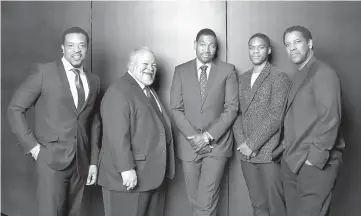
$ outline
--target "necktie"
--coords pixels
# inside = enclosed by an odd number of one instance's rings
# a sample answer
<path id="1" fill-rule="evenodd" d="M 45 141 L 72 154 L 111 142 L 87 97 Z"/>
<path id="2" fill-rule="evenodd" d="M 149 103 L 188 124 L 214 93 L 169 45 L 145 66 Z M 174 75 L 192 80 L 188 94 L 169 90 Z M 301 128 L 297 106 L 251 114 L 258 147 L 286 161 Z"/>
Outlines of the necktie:
<path id="1" fill-rule="evenodd" d="M 199 68 L 201 68 L 200 81 L 200 88 L 201 100 L 203 101 L 205 96 L 207 83 L 207 73 L 206 73 L 208 65 L 204 65 Z"/>
<path id="2" fill-rule="evenodd" d="M 146 94 L 146 95 L 148 98 L 153 107 L 158 111 L 161 112 L 157 102 L 156 101 L 152 93 L 151 92 L 150 88 L 147 85 L 145 88 L 144 86 L 144 90 Z"/>
<path id="3" fill-rule="evenodd" d="M 85 102 L 85 94 L 84 87 L 82 81 L 80 77 L 80 72 L 77 68 L 72 69 L 72 70 L 76 76 L 75 78 L 75 82 L 78 95 L 78 101 L 77 108 L 78 112 L 80 111 L 82 107 Z"/>

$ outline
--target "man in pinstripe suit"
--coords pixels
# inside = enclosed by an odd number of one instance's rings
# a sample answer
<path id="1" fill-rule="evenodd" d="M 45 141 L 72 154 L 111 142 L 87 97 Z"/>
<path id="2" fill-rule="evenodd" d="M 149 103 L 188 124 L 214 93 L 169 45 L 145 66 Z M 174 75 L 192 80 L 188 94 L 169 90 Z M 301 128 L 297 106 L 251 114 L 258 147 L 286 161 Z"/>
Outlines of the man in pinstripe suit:
<path id="1" fill-rule="evenodd" d="M 271 65 L 268 60 L 271 53 L 270 40 L 265 34 L 257 33 L 250 38 L 248 43 L 249 47 L 249 56 L 254 68 L 240 75 L 239 80 L 239 91 L 240 107 L 239 114 L 233 126 L 233 130 L 237 146 L 238 156 L 240 157 L 241 165 L 248 189 L 254 212 L 254 216 L 286 216 L 280 172 L 280 166 L 272 156 L 273 150 L 278 146 L 280 137 L 280 122 L 282 117 L 284 105 L 290 83 L 288 76 L 283 72 Z"/>

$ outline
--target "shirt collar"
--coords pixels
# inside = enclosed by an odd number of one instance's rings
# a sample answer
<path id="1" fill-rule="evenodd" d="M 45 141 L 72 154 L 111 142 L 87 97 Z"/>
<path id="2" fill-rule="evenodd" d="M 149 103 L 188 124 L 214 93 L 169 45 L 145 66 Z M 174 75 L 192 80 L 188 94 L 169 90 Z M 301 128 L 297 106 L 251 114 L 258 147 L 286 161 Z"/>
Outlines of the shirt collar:
<path id="1" fill-rule="evenodd" d="M 133 77 L 137 83 L 138 83 L 142 90 L 144 90 L 145 86 L 144 84 L 139 81 L 138 81 L 137 77 L 136 79 L 135 76 L 132 74 L 133 73 L 128 70 L 129 75 Z"/>
<path id="2" fill-rule="evenodd" d="M 201 66 L 206 65 L 207 65 L 207 70 L 210 69 L 211 65 L 211 61 L 210 63 L 207 63 L 205 64 L 198 60 L 200 59 L 196 58 L 197 66 L 197 70 L 199 70 Z"/>
<path id="3" fill-rule="evenodd" d="M 253 67 L 252 70 L 252 74 L 253 74 L 257 75 L 258 73 L 258 75 L 262 73 L 264 71 L 268 71 L 271 66 L 269 62 L 267 61 L 262 70 L 258 72 L 254 72 Z"/>
<path id="4" fill-rule="evenodd" d="M 66 60 L 65 57 L 61 57 L 63 58 L 61 60 L 64 66 L 65 71 L 71 71 L 74 67 L 69 63 L 70 62 Z M 80 70 L 80 73 L 83 73 L 83 66 L 81 66 L 81 67 L 76 69 Z"/>
<path id="5" fill-rule="evenodd" d="M 312 49 L 310 49 L 310 53 L 305 62 L 303 63 L 298 67 L 298 71 L 301 71 L 308 62 L 310 61 L 314 54 Z"/>

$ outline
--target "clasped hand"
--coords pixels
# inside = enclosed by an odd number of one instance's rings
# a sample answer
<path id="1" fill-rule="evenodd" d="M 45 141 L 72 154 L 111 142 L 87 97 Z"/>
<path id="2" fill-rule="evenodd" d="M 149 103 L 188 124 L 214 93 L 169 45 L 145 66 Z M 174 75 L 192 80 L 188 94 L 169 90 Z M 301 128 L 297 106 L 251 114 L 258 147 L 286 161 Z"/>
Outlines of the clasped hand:
<path id="1" fill-rule="evenodd" d="M 207 145 L 209 144 L 209 140 L 206 134 L 199 134 L 188 137 L 188 138 L 192 147 L 195 151 L 195 153 L 200 154 L 205 154 L 211 152 L 212 150 L 211 146 Z"/>

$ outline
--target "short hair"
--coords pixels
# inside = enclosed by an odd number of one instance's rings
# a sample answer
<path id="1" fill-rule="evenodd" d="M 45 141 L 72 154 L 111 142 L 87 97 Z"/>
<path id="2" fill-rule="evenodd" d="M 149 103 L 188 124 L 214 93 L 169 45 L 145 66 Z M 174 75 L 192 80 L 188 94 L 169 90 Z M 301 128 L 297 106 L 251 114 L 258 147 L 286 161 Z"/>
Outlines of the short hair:
<path id="1" fill-rule="evenodd" d="M 89 37 L 86 31 L 79 27 L 72 27 L 67 29 L 63 32 L 61 40 L 62 45 L 63 43 L 64 45 L 66 35 L 74 33 L 78 34 L 82 34 L 85 35 L 87 42 L 87 46 L 89 43 Z"/>
<path id="2" fill-rule="evenodd" d="M 251 40 L 255 38 L 259 38 L 265 41 L 267 45 L 268 48 L 269 46 L 270 48 L 271 44 L 269 37 L 266 35 L 261 33 L 257 33 L 253 35 L 252 35 L 249 40 L 248 43 L 249 44 Z"/>
<path id="3" fill-rule="evenodd" d="M 217 38 L 215 32 L 213 30 L 207 28 L 200 30 L 197 34 L 196 39 L 197 43 L 199 39 L 202 35 L 207 35 L 215 37 L 215 38 L 217 42 Z"/>
<path id="4" fill-rule="evenodd" d="M 152 53 L 154 56 L 154 54 L 149 47 L 143 46 L 144 47 L 140 47 L 133 49 L 129 56 L 128 65 L 127 63 L 128 70 L 130 69 L 131 65 L 135 62 L 137 55 L 141 52 L 148 51 Z"/>
<path id="5" fill-rule="evenodd" d="M 305 27 L 303 26 L 294 26 L 287 28 L 284 33 L 283 36 L 283 41 L 285 44 L 285 38 L 286 34 L 296 31 L 301 33 L 302 35 L 306 40 L 307 41 L 311 40 L 312 38 L 311 32 Z"/>

